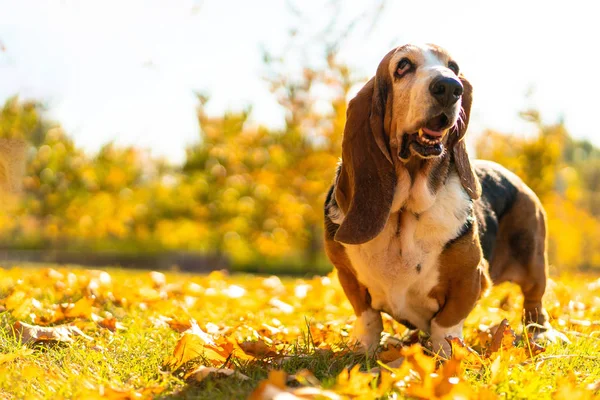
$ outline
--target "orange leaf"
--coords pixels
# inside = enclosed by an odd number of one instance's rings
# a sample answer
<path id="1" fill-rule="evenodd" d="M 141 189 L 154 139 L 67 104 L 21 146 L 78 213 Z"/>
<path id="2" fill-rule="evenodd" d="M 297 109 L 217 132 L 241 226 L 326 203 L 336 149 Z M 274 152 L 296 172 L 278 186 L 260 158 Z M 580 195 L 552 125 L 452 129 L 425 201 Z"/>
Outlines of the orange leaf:
<path id="1" fill-rule="evenodd" d="M 285 371 L 281 370 L 271 370 L 268 374 L 268 380 L 267 378 L 268 383 L 272 384 L 272 385 L 281 389 L 285 389 L 286 386 L 287 374 Z"/>
<path id="2" fill-rule="evenodd" d="M 389 345 L 385 350 L 381 351 L 378 355 L 378 359 L 385 363 L 391 362 L 396 360 L 402 357 L 402 347 L 400 346 L 395 346 Z"/>
<path id="3" fill-rule="evenodd" d="M 256 341 L 246 341 L 239 344 L 240 348 L 247 354 L 258 358 L 267 357 L 274 357 L 278 355 L 278 353 L 274 347 L 269 345 L 262 340 Z"/>
<path id="4" fill-rule="evenodd" d="M 112 317 L 113 318 L 105 318 L 98 321 L 97 322 L 98 325 L 103 328 L 110 330 L 111 332 L 115 332 L 118 330 L 122 330 L 126 329 L 122 324 L 118 322 L 116 318 Z"/>
<path id="5" fill-rule="evenodd" d="M 514 347 L 514 343 L 516 336 L 514 332 L 511 328 L 507 319 L 505 319 L 495 328 L 497 329 L 491 328 L 494 333 L 493 333 L 491 341 L 490 346 L 487 351 L 488 356 L 498 351 L 502 348 L 506 349 Z"/>
<path id="6" fill-rule="evenodd" d="M 187 321 L 181 321 L 173 319 L 171 319 L 165 322 L 174 330 L 180 333 L 182 333 L 192 328 L 192 324 L 189 320 Z"/>

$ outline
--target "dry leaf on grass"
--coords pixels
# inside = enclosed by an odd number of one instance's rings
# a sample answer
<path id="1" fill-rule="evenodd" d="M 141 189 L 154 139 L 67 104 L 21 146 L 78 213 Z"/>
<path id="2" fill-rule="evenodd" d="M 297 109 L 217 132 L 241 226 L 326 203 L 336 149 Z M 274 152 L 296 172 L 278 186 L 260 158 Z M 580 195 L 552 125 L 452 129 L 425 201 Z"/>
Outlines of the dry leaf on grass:
<path id="1" fill-rule="evenodd" d="M 84 297 L 73 304 L 69 304 L 62 306 L 64 315 L 67 318 L 84 318 L 88 319 L 91 318 L 92 310 L 92 306 L 94 302 L 94 297 Z"/>
<path id="2" fill-rule="evenodd" d="M 245 354 L 233 338 L 222 336 L 215 338 L 201 329 L 193 319 L 191 322 L 192 327 L 183 334 L 176 346 L 172 356 L 165 361 L 164 366 L 173 370 L 175 370 L 187 362 L 198 357 L 203 356 L 213 364 L 221 364 L 229 359 L 230 356 L 235 352 L 236 357 L 242 359 L 251 359 L 252 357 Z"/>
<path id="3" fill-rule="evenodd" d="M 189 381 L 196 382 L 200 382 L 208 376 L 212 374 L 216 375 L 220 375 L 226 377 L 234 377 L 241 380 L 247 380 L 251 378 L 241 373 L 228 368 L 220 368 L 201 366 L 196 369 L 186 374 L 185 378 L 189 383 Z"/>
<path id="4" fill-rule="evenodd" d="M 507 349 L 514 347 L 516 336 L 509 323 L 507 319 L 505 319 L 496 327 L 489 328 L 493 332 L 490 345 L 487 352 L 489 356 L 490 355 L 498 351 L 502 348 Z"/>
<path id="5" fill-rule="evenodd" d="M 98 321 L 96 321 L 99 326 L 106 329 L 110 330 L 111 332 L 115 332 L 118 330 L 125 330 L 126 328 L 119 322 L 114 317 L 112 318 L 107 318 L 101 319 Z"/>
<path id="6" fill-rule="evenodd" d="M 192 325 L 191 321 L 181 321 L 174 319 L 170 319 L 165 322 L 169 325 L 169 327 L 172 329 L 180 333 L 182 333 L 191 329 Z"/>
<path id="7" fill-rule="evenodd" d="M 87 383 L 87 389 L 81 394 L 81 398 L 90 399 L 90 400 L 99 399 L 117 400 L 150 399 L 161 393 L 165 389 L 161 387 L 153 387 L 138 389 L 120 389 L 102 385 L 97 387 L 91 383 Z"/>
<path id="8" fill-rule="evenodd" d="M 165 286 L 166 284 L 166 278 L 165 274 L 155 271 L 153 271 L 149 273 L 149 275 L 152 281 L 154 288 L 161 288 Z"/>
<path id="9" fill-rule="evenodd" d="M 257 358 L 271 357 L 275 357 L 279 355 L 275 347 L 267 344 L 264 340 L 258 340 L 256 341 L 246 341 L 239 344 L 240 348 L 247 354 L 253 356 Z"/>
<path id="10" fill-rule="evenodd" d="M 286 387 L 287 375 L 284 371 L 276 370 L 270 371 L 267 379 L 260 382 L 258 386 L 250 396 L 248 400 L 296 400 L 317 399 L 340 400 L 345 398 L 332 391 L 323 389 L 319 387 L 308 387 L 292 388 Z"/>
<path id="11" fill-rule="evenodd" d="M 23 358 L 25 358 L 33 354 L 33 350 L 25 347 L 20 348 L 20 349 L 13 353 L 4 354 L 0 354 L 0 365 L 5 364 L 3 363 L 8 363 L 16 359 Z"/>
<path id="12" fill-rule="evenodd" d="M 402 356 L 402 345 L 388 345 L 387 348 L 378 353 L 378 359 L 384 363 L 388 363 L 400 359 Z"/>
<path id="13" fill-rule="evenodd" d="M 64 325 L 52 327 L 45 327 L 27 324 L 20 321 L 17 321 L 13 326 L 14 333 L 19 336 L 23 344 L 24 344 L 48 341 L 67 342 L 74 342 L 73 336 L 80 336 L 87 340 L 93 340 L 91 337 L 85 334 L 76 326 Z"/>

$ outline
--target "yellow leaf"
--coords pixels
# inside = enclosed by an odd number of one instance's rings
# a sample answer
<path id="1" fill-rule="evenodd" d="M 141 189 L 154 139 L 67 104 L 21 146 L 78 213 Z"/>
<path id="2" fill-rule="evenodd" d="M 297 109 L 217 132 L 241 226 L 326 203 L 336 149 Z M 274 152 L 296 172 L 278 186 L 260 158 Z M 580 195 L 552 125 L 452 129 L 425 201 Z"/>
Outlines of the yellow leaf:
<path id="1" fill-rule="evenodd" d="M 267 381 L 272 385 L 281 389 L 285 389 L 286 385 L 287 374 L 285 371 L 281 370 L 272 370 L 268 372 L 268 377 Z"/>
<path id="2" fill-rule="evenodd" d="M 178 368 L 185 363 L 202 355 L 203 354 L 205 342 L 201 338 L 196 335 L 190 334 L 184 334 L 177 343 L 172 356 L 165 361 L 165 366 L 174 369 Z"/>
<path id="3" fill-rule="evenodd" d="M 94 302 L 94 298 L 90 297 L 83 297 L 75 303 L 71 304 L 64 308 L 64 314 L 66 318 L 91 318 L 92 310 L 92 306 Z"/>
<path id="4" fill-rule="evenodd" d="M 6 363 L 8 363 L 16 359 L 21 358 L 25 358 L 30 355 L 33 354 L 33 350 L 25 347 L 22 347 L 17 351 L 13 353 L 4 354 L 0 354 L 0 365 Z"/>

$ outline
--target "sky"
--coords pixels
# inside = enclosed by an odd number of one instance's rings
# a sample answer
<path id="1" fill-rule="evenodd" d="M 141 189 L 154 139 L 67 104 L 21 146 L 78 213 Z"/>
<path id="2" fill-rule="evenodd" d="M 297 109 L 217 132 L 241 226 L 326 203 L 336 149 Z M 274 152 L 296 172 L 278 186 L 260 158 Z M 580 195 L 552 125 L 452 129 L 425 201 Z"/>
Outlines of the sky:
<path id="1" fill-rule="evenodd" d="M 22 98 L 43 100 L 49 116 L 60 123 L 85 150 L 94 151 L 108 141 L 150 149 L 152 154 L 178 162 L 184 160 L 185 146 L 199 141 L 195 90 L 210 95 L 208 113 L 217 115 L 226 110 L 240 110 L 252 104 L 252 122 L 279 128 L 284 123 L 283 111 L 268 90 L 261 50 L 265 48 L 275 54 L 284 54 L 290 42 L 289 30 L 298 32 L 286 63 L 291 73 L 304 63 L 322 59 L 323 32 L 335 16 L 334 37 L 359 15 L 367 15 L 352 29 L 341 45 L 339 57 L 361 76 L 372 77 L 381 58 L 393 47 L 407 43 L 435 43 L 449 50 L 475 88 L 470 134 L 478 135 L 487 128 L 526 135 L 533 128 L 518 118 L 518 112 L 529 107 L 537 107 L 547 123 L 562 119 L 573 136 L 587 138 L 600 145 L 600 133 L 596 121 L 600 80 L 596 72 L 600 63 L 598 13 L 593 1 L 480 1 L 474 0 L 384 1 L 382 11 L 377 15 L 377 1 L 287 0 L 101 0 L 0 0 L 0 102 L 16 94 Z"/>

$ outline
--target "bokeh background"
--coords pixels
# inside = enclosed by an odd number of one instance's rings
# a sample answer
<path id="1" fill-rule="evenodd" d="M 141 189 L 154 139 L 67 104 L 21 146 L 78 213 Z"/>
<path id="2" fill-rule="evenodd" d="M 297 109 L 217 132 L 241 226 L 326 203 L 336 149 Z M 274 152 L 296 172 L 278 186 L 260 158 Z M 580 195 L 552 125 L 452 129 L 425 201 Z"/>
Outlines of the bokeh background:
<path id="1" fill-rule="evenodd" d="M 383 55 L 391 48 L 409 42 L 433 42 L 448 48 L 476 89 L 468 140 L 473 156 L 498 161 L 521 176 L 540 196 L 548 212 L 550 233 L 549 252 L 553 270 L 600 269 L 600 141 L 597 113 L 600 80 L 594 76 L 600 57 L 596 48 L 600 30 L 592 2 L 507 1 L 500 3 L 473 1 L 442 2 L 358 1 L 95 1 L 0 1 L 0 139 L 29 141 L 24 177 L 15 177 L 0 153 L 0 180 L 18 179 L 22 186 L 21 193 L 2 192 L 0 203 L 0 260 L 115 264 L 153 268 L 177 266 L 187 269 L 222 267 L 249 271 L 310 273 L 330 270 L 322 246 L 322 204 L 339 156 L 347 102 L 372 75 Z"/>

